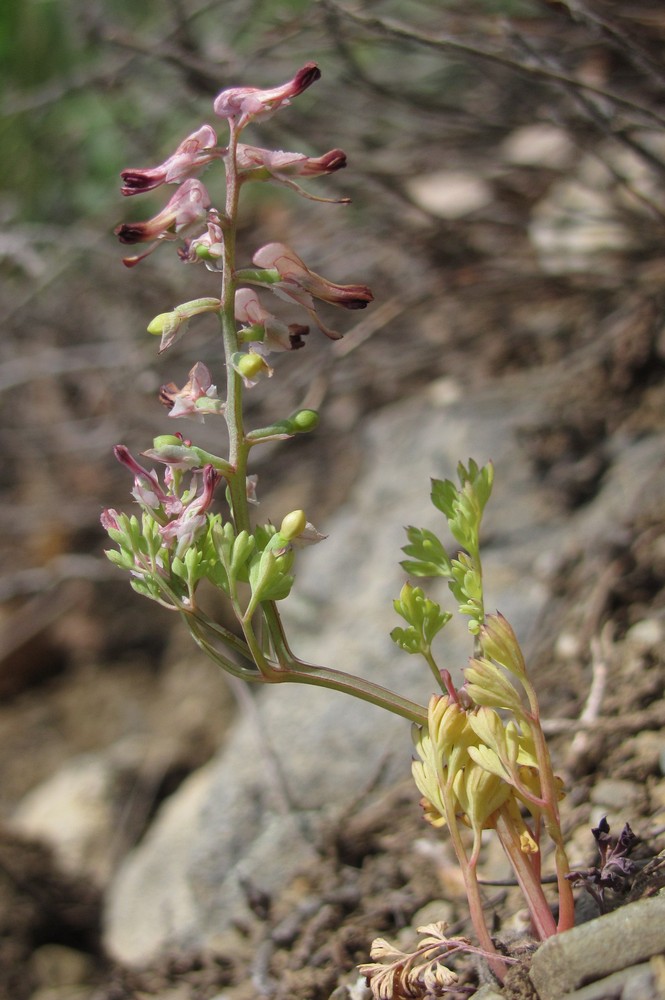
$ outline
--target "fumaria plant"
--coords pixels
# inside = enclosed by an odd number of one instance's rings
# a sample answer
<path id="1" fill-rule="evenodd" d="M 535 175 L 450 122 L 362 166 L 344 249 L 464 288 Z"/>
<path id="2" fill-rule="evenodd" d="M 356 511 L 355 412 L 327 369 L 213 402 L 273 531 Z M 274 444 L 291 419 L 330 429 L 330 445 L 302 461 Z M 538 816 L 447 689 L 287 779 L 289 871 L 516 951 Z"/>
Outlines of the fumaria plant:
<path id="1" fill-rule="evenodd" d="M 333 340 L 342 336 L 324 324 L 316 309 L 316 300 L 351 310 L 364 309 L 374 298 L 366 284 L 337 284 L 318 275 L 287 245 L 273 242 L 256 250 L 250 264 L 236 260 L 239 202 L 246 184 L 277 183 L 316 201 L 299 183 L 346 167 L 345 152 L 335 148 L 318 157 L 263 148 L 243 142 L 245 130 L 283 108 L 321 76 L 317 66 L 309 62 L 284 84 L 270 89 L 239 87 L 221 91 L 212 109 L 229 127 L 225 146 L 208 123 L 200 126 L 159 167 L 122 171 L 122 193 L 128 197 L 169 184 L 177 187 L 164 209 L 148 221 L 120 225 L 115 232 L 122 244 L 150 244 L 142 253 L 123 259 L 132 268 L 163 242 L 178 241 L 178 257 L 187 265 L 204 265 L 218 280 L 212 296 L 185 302 L 154 318 L 147 329 L 161 337 L 160 352 L 175 344 L 195 316 L 214 313 L 221 325 L 215 362 L 226 386 L 220 392 L 206 364 L 195 364 L 183 386 L 163 385 L 159 396 L 173 418 L 208 418 L 227 427 L 220 435 L 223 454 L 210 454 L 181 433 L 160 435 L 143 454 L 155 467 L 144 467 L 120 444 L 114 454 L 134 477 L 133 495 L 141 514 L 104 510 L 101 521 L 116 547 L 107 553 L 112 563 L 129 572 L 134 590 L 179 613 L 198 645 L 225 671 L 252 684 L 305 683 L 344 692 L 404 717 L 412 723 L 416 755 L 412 770 L 429 823 L 447 828 L 464 878 L 478 948 L 465 939 L 446 938 L 444 925 L 428 925 L 421 948 L 407 956 L 378 939 L 369 964 L 361 968 L 377 997 L 417 996 L 419 989 L 443 993 L 456 979 L 443 960 L 462 947 L 483 953 L 500 980 L 510 960 L 499 954 L 486 924 L 477 873 L 483 831 L 494 830 L 502 844 L 529 907 L 535 937 L 543 939 L 573 924 L 573 904 L 558 809 L 563 787 L 553 771 L 540 723 L 537 699 L 515 634 L 505 617 L 485 612 L 479 537 L 482 516 L 492 488 L 493 466 L 459 465 L 457 482 L 433 480 L 431 497 L 459 548 L 452 558 L 432 531 L 409 527 L 403 567 L 411 578 L 444 577 L 474 640 L 462 687 L 455 688 L 448 670 L 440 669 L 432 644 L 451 617 L 419 587 L 406 582 L 394 607 L 405 623 L 391 632 L 396 645 L 427 661 L 435 691 L 426 707 L 360 676 L 302 661 L 292 652 L 278 608 L 293 587 L 295 548 L 322 538 L 300 509 L 286 513 L 279 527 L 253 520 L 256 479 L 249 471 L 251 454 L 259 445 L 315 430 L 318 413 L 303 408 L 264 427 L 246 427 L 243 397 L 260 379 L 272 375 L 270 353 L 302 349 L 311 324 Z M 230 603 L 238 625 L 237 634 L 212 620 L 197 604 L 197 589 L 205 579 Z M 559 897 L 557 922 L 541 888 L 541 859 L 546 838 L 552 845 Z M 270 292 L 299 309 L 301 318 L 290 325 L 272 315 L 261 297 Z M 224 201 L 215 203 L 197 175 L 208 166 L 224 173 Z M 216 493 L 226 501 L 213 509 Z"/>

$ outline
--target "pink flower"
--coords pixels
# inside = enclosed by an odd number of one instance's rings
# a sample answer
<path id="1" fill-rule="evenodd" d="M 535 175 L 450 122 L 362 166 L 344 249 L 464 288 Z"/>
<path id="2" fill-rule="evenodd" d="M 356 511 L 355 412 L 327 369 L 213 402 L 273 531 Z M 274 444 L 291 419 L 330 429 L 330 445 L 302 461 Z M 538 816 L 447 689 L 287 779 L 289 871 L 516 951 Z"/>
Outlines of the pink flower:
<path id="1" fill-rule="evenodd" d="M 186 504 L 178 516 L 159 529 L 165 544 L 169 547 L 175 543 L 175 557 L 182 558 L 191 546 L 207 528 L 207 512 L 212 502 L 215 488 L 221 477 L 219 473 L 215 471 L 212 465 L 207 465 L 203 468 L 202 477 L 202 491 Z"/>
<path id="2" fill-rule="evenodd" d="M 280 277 L 279 281 L 270 285 L 270 289 L 282 297 L 295 301 L 305 308 L 322 331 L 332 339 L 340 339 L 342 335 L 327 328 L 317 316 L 312 297 L 349 309 L 363 309 L 373 300 L 373 294 L 367 286 L 358 284 L 344 285 L 333 283 L 310 270 L 291 248 L 281 243 L 271 243 L 259 249 L 253 257 L 253 261 L 258 267 L 276 270 Z"/>
<path id="3" fill-rule="evenodd" d="M 120 175 L 124 182 L 120 192 L 125 196 L 129 196 L 154 189 L 163 184 L 180 183 L 197 172 L 213 160 L 221 157 L 226 151 L 216 147 L 217 137 L 215 131 L 208 125 L 202 125 L 198 130 L 187 137 L 177 148 L 173 154 L 157 167 L 149 169 L 127 169 L 122 171 Z"/>
<path id="4" fill-rule="evenodd" d="M 171 407 L 169 417 L 193 416 L 203 421 L 204 415 L 212 413 L 219 414 L 224 412 L 224 403 L 218 398 L 216 386 L 212 384 L 209 370 L 203 363 L 197 362 L 189 373 L 189 378 L 183 389 L 178 389 L 174 383 L 170 383 L 161 387 L 159 395 L 160 401 Z"/>
<path id="5" fill-rule="evenodd" d="M 203 261 L 207 269 L 213 271 L 223 270 L 223 231 L 219 214 L 216 209 L 212 208 L 208 211 L 206 232 L 195 238 L 185 240 L 183 247 L 179 248 L 178 255 L 184 263 L 195 263 Z"/>
<path id="6" fill-rule="evenodd" d="M 315 63 L 308 63 L 299 70 L 292 79 L 280 86 L 270 89 L 263 89 L 252 87 L 243 87 L 226 89 L 217 96 L 213 106 L 215 114 L 223 118 L 234 119 L 237 123 L 238 128 L 242 128 L 251 120 L 266 117 L 283 106 L 289 106 L 291 98 L 299 95 L 321 76 L 320 71 Z"/>
<path id="7" fill-rule="evenodd" d="M 182 557 L 191 544 L 198 538 L 207 525 L 206 513 L 212 502 L 215 488 L 222 476 L 209 463 L 193 474 L 191 487 L 178 496 L 173 491 L 179 481 L 170 465 L 164 475 L 164 487 L 160 484 L 156 473 L 148 471 L 136 461 L 125 446 L 119 445 L 113 450 L 119 461 L 134 473 L 134 487 L 132 494 L 143 509 L 160 525 L 159 530 L 166 545 L 170 547 L 175 543 L 176 555 Z M 102 523 L 106 529 L 121 529 L 118 512 L 112 509 L 102 512 Z"/>
<path id="8" fill-rule="evenodd" d="M 303 338 L 309 331 L 308 327 L 297 324 L 284 324 L 263 307 L 256 292 L 248 288 L 241 288 L 236 291 L 235 298 L 235 317 L 241 323 L 246 324 L 245 329 L 252 327 L 263 328 L 263 339 L 260 344 L 269 351 L 294 350 L 305 346 Z"/>
<path id="9" fill-rule="evenodd" d="M 125 445 L 118 445 L 113 449 L 116 459 L 134 474 L 134 487 L 132 491 L 132 496 L 144 509 L 149 510 L 156 519 L 161 521 L 162 514 L 168 517 L 179 513 L 182 508 L 182 501 L 175 496 L 166 492 L 160 483 L 155 472 L 147 470 L 136 461 Z"/>
<path id="10" fill-rule="evenodd" d="M 112 530 L 121 531 L 122 527 L 120 520 L 121 516 L 116 509 L 108 508 L 109 509 L 104 509 L 100 515 L 100 522 L 103 528 L 108 532 Z"/>
<path id="11" fill-rule="evenodd" d="M 129 267 L 133 266 L 152 252 L 160 240 L 174 239 L 176 234 L 203 219 L 210 204 L 208 192 L 201 182 L 195 179 L 187 179 L 177 190 L 162 211 L 148 221 L 122 224 L 115 229 L 114 233 L 122 244 L 134 244 L 154 240 L 153 245 L 142 255 L 123 259 L 123 263 Z"/>
<path id="12" fill-rule="evenodd" d="M 350 198 L 334 199 L 323 198 L 310 194 L 291 178 L 296 177 L 310 178 L 329 174 L 346 167 L 346 155 L 341 149 L 333 149 L 319 157 L 309 157 L 304 154 L 270 150 L 242 144 L 238 144 L 236 160 L 241 180 L 267 181 L 271 179 L 294 190 L 299 194 L 311 200 L 344 204 L 349 204 Z"/>
<path id="13" fill-rule="evenodd" d="M 241 171 L 263 169 L 274 175 L 295 176 L 307 177 L 325 175 L 346 167 L 346 154 L 340 149 L 333 149 L 319 157 L 309 157 L 304 154 L 265 149 L 244 144 L 237 144 L 237 165 Z"/>
<path id="14" fill-rule="evenodd" d="M 282 289 L 289 294 L 291 289 L 304 291 L 323 301 L 349 309 L 363 309 L 373 300 L 373 294 L 367 286 L 358 284 L 344 285 L 333 283 L 311 271 L 290 247 L 284 244 L 272 243 L 258 249 L 253 258 L 253 262 L 259 267 L 276 269 L 280 276 Z"/>

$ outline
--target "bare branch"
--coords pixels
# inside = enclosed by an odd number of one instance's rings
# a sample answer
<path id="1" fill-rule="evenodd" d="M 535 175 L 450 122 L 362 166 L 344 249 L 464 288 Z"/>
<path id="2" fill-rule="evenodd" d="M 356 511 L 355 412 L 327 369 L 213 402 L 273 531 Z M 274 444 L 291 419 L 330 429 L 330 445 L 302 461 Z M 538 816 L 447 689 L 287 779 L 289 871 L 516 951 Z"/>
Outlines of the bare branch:
<path id="1" fill-rule="evenodd" d="M 467 42 L 446 33 L 427 33 L 400 23 L 392 19 L 361 14 L 340 5 L 334 0 L 322 0 L 325 7 L 369 30 L 432 48 L 451 51 L 465 56 L 490 62 L 544 81 L 563 84 L 611 102 L 617 107 L 630 110 L 659 125 L 665 125 L 665 117 L 654 110 L 630 98 L 590 83 L 561 71 L 519 59 L 495 49 L 491 49 Z"/>

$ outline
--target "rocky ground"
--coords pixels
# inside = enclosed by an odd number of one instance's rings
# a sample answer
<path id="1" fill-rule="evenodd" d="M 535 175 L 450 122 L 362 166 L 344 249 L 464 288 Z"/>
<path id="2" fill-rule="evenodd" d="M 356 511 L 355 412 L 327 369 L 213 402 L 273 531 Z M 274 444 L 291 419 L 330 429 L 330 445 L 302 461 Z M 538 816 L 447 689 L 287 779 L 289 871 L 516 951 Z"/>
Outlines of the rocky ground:
<path id="1" fill-rule="evenodd" d="M 377 300 L 339 345 L 312 340 L 294 368 L 282 367 L 252 408 L 252 421 L 306 401 L 323 411 L 320 432 L 270 453 L 259 466 L 267 517 L 301 505 L 319 526 L 354 523 L 354 491 L 368 466 L 367 447 L 419 409 L 507 414 L 508 447 L 537 493 L 532 576 L 520 569 L 541 599 L 527 633 L 530 661 L 552 738 L 552 753 L 568 790 L 562 809 L 574 865 L 594 862 L 592 827 L 606 814 L 614 833 L 627 821 L 640 839 L 636 855 L 645 864 L 665 848 L 665 576 L 663 222 L 665 215 L 665 123 L 658 115 L 665 27 L 658 3 L 584 5 L 544 4 L 535 20 L 467 22 L 460 10 L 438 28 L 477 50 L 492 44 L 513 66 L 464 54 L 469 91 L 448 107 L 436 86 L 436 65 L 451 53 L 372 22 L 341 18 L 337 5 L 325 3 L 316 16 L 342 26 L 327 91 L 329 115 L 314 120 L 308 138 L 316 145 L 350 142 L 359 175 L 340 182 L 358 207 L 346 218 L 323 206 L 256 203 L 241 235 L 248 248 L 280 235 L 344 280 L 368 280 Z M 416 926 L 445 919 L 458 934 L 470 933 L 459 877 L 446 842 L 423 824 L 414 790 L 407 778 L 384 779 L 379 769 L 317 823 L 302 865 L 277 893 L 247 879 L 243 909 L 209 947 L 177 948 L 132 967 L 109 956 L 102 936 L 106 892 L 124 858 L 190 776 L 223 750 L 249 705 L 191 647 L 167 614 L 140 601 L 104 562 L 97 517 L 102 505 L 122 505 L 127 485 L 111 466 L 110 447 L 120 439 L 140 450 L 164 426 L 154 391 L 206 348 L 200 339 L 162 365 L 139 335 L 147 319 L 172 304 L 193 280 L 171 264 L 148 263 L 144 282 L 119 271 L 115 246 L 85 230 L 35 244 L 39 268 L 28 254 L 9 272 L 4 305 L 7 333 L 2 351 L 3 528 L 0 539 L 6 570 L 0 581 L 0 995 L 15 1000 L 214 1000 L 320 1000 L 362 997 L 355 970 L 377 935 L 412 948 Z M 405 78 L 397 87 L 380 61 L 369 73 L 359 67 L 348 37 L 406 46 Z M 522 929 L 521 905 L 510 885 L 486 885 L 498 933 Z M 458 1000 L 471 994 L 480 980 L 476 962 L 460 960 Z M 626 886 L 626 899 L 650 896 L 662 885 L 662 870 Z M 388 497 L 408 471 L 386 468 L 381 488 Z M 44 264 L 64 240 L 69 250 L 56 270 Z M 488 441 L 470 420 L 475 438 L 459 444 L 484 451 Z M 489 883 L 496 878 L 497 862 L 489 849 L 482 862 Z M 350 125 L 335 86 L 359 109 Z M 517 977 L 504 997 L 534 996 Z M 283 41 L 276 57 L 279 69 L 294 58 Z M 557 524 L 557 542 L 537 540 Z"/>

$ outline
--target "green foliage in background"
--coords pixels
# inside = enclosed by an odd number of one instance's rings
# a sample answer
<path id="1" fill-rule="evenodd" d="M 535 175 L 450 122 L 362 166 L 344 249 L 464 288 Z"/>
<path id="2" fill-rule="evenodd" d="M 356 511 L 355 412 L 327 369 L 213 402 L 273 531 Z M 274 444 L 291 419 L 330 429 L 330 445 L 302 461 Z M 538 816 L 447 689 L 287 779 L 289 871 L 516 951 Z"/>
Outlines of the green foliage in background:
<path id="1" fill-rule="evenodd" d="M 3 97 L 0 107 L 0 140 L 4 154 L 0 188 L 2 216 L 14 220 L 66 224 L 86 215 L 96 214 L 115 186 L 111 180 L 120 167 L 120 137 L 137 113 L 135 102 L 128 101 L 127 82 L 113 67 L 120 63 L 117 52 L 100 44 L 94 19 L 100 13 L 78 2 L 55 0 L 12 0 L 0 6 L 0 84 Z M 124 0 L 107 0 L 102 16 L 110 21 L 117 19 L 127 32 L 146 31 L 156 21 L 154 4 L 133 4 Z"/>

